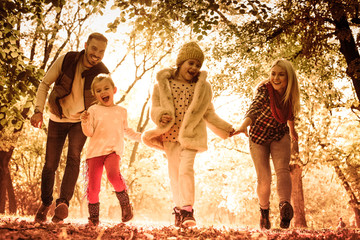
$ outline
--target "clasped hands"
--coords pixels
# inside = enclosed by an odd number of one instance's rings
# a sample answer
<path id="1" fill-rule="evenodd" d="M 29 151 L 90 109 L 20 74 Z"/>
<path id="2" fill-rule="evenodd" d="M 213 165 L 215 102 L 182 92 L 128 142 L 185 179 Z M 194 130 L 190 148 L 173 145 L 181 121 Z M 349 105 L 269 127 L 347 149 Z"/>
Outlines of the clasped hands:
<path id="1" fill-rule="evenodd" d="M 161 126 L 165 126 L 166 124 L 172 120 L 172 116 L 171 116 L 168 114 L 163 114 L 160 119 L 160 124 Z"/>
<path id="2" fill-rule="evenodd" d="M 160 119 L 160 125 L 163 126 L 164 126 L 173 119 L 172 116 L 171 116 L 167 114 L 163 114 Z M 240 133 L 240 130 L 231 129 L 233 130 L 229 133 L 229 137 L 231 137 Z"/>

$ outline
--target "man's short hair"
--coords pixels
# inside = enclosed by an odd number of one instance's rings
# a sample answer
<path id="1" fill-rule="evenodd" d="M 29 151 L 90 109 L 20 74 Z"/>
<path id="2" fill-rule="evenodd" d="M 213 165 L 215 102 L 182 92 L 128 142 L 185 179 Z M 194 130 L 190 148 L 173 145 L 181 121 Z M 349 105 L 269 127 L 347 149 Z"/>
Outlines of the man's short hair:
<path id="1" fill-rule="evenodd" d="M 91 34 L 90 34 L 87 41 L 87 44 L 89 44 L 92 39 L 97 39 L 95 40 L 104 41 L 107 45 L 108 40 L 107 39 L 104 35 L 100 33 L 95 32 Z"/>

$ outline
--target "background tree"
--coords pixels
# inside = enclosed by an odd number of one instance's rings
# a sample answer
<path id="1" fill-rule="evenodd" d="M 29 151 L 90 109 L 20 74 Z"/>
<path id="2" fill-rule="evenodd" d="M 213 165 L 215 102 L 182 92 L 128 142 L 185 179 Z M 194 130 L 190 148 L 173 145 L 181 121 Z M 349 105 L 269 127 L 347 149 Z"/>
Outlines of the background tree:
<path id="1" fill-rule="evenodd" d="M 297 127 L 300 134 L 299 156 L 304 193 L 307 227 L 332 227 L 339 216 L 350 216 L 352 210 L 343 204 L 351 198 L 341 179 L 345 179 L 355 196 L 358 192 L 357 181 L 358 162 L 356 153 L 358 124 L 350 114 L 337 118 L 345 111 L 357 113 L 352 87 L 342 81 L 350 82 L 346 72 L 347 64 L 339 51 L 339 43 L 332 33 L 327 41 L 321 42 L 324 46 L 305 55 L 303 49 L 310 48 L 302 40 L 311 30 L 304 20 L 303 27 L 293 26 L 275 36 L 274 31 L 290 17 L 283 7 L 286 2 L 272 1 L 169 1 L 115 1 L 113 9 L 120 12 L 116 20 L 108 25 L 115 47 L 112 53 L 117 54 L 116 58 L 108 56 L 115 65 L 113 72 L 118 89 L 124 89 L 118 101 L 129 109 L 130 125 L 140 130 L 153 125 L 147 119 L 148 108 L 147 101 L 157 71 L 161 68 L 171 66 L 181 44 L 195 38 L 199 38 L 207 58 L 203 69 L 209 70 L 209 79 L 213 85 L 215 106 L 220 115 L 234 123 L 240 122 L 253 95 L 253 89 L 260 80 L 267 77 L 269 64 L 277 57 L 289 58 L 299 70 L 301 84 L 303 113 Z M 258 225 L 258 212 L 256 192 L 256 176 L 248 150 L 246 138 L 240 137 L 225 142 L 209 133 L 209 151 L 198 155 L 196 162 L 196 175 L 197 199 L 196 214 L 200 223 L 209 224 L 234 224 L 254 227 Z M 122 172 L 128 181 L 137 216 L 141 219 L 173 221 L 171 214 L 172 204 L 168 182 L 166 160 L 162 153 L 129 142 L 125 144 L 125 155 L 122 161 Z M 34 190 L 39 183 L 42 157 L 44 153 L 45 135 L 24 124 L 24 134 L 18 138 L 10 166 L 16 196 L 24 196 L 18 204 L 19 213 L 33 214 L 37 204 L 26 205 L 26 200 L 37 201 L 40 193 Z M 44 15 L 52 19 L 37 25 L 33 22 L 30 33 L 38 29 L 37 51 L 31 51 L 30 44 L 35 35 L 23 33 L 23 52 L 36 63 L 37 68 L 45 69 L 57 56 L 57 50 L 67 38 L 67 32 L 78 33 L 72 35 L 63 50 L 78 49 L 93 25 L 86 21 L 74 28 L 62 26 L 55 38 L 48 24 L 57 20 L 59 8 Z M 110 183 L 104 180 L 101 200 L 107 207 L 101 209 L 101 215 L 117 219 L 116 204 Z M 84 186 L 80 179 L 69 216 L 78 217 L 83 201 Z M 66 11 L 91 14 L 92 2 L 81 6 L 81 1 L 74 2 Z M 272 222 L 279 222 L 277 202 L 277 197 L 274 193 L 271 199 Z M 344 143 L 343 138 L 351 134 L 355 145 Z M 69 19 L 62 20 L 70 24 L 76 17 L 68 13 Z M 333 170 L 337 165 L 341 169 L 342 177 Z M 314 3 L 308 1 L 302 1 L 300 8 Z M 317 5 L 316 11 L 324 10 L 327 5 Z M 53 49 L 45 58 L 45 49 Z M 84 12 L 76 6 L 89 7 Z M 30 143 L 31 139 L 38 139 L 38 144 Z M 29 12 L 28 19 L 37 18 Z M 65 4 L 60 16 L 65 15 Z M 50 9 L 51 3 L 47 3 L 45 8 Z M 110 19 L 101 23 L 106 26 Z M 128 24 L 131 28 L 120 29 Z M 328 30 L 335 29 L 330 23 Z M 272 192 L 277 191 L 273 183 Z M 46 59 L 46 66 L 40 63 Z M 126 46 L 123 54 L 121 46 Z M 294 18 L 301 13 L 295 12 Z M 338 128 L 341 121 L 343 126 Z"/>
<path id="2" fill-rule="evenodd" d="M 38 8 L 32 9 L 30 5 L 23 4 L 22 2 L 2 1 L 0 15 L 2 20 L 0 22 L 1 33 L 0 44 L 2 49 L 0 57 L 0 79 L 1 84 L 0 91 L 1 96 L 0 101 L 0 163 L 0 212 L 5 212 L 5 200 L 7 191 L 10 201 L 10 212 L 16 213 L 16 205 L 8 165 L 18 137 L 31 106 L 31 99 L 34 95 L 34 90 L 38 83 L 37 78 L 42 77 L 42 72 L 38 70 L 35 66 L 31 65 L 21 50 L 20 41 L 21 22 L 19 19 L 23 16 L 30 13 L 38 14 Z"/>

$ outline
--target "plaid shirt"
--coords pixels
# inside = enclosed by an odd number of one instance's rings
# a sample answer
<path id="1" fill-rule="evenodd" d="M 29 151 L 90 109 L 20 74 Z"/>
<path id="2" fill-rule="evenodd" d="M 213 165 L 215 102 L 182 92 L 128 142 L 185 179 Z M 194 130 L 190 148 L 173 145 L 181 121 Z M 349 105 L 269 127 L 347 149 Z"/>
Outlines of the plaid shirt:
<path id="1" fill-rule="evenodd" d="M 273 116 L 271 111 L 269 93 L 264 83 L 257 90 L 255 97 L 248 110 L 245 117 L 249 117 L 252 121 L 249 134 L 251 140 L 255 143 L 259 144 L 263 144 L 268 141 L 278 141 L 287 133 L 289 133 L 289 129 L 286 123 L 279 123 Z"/>

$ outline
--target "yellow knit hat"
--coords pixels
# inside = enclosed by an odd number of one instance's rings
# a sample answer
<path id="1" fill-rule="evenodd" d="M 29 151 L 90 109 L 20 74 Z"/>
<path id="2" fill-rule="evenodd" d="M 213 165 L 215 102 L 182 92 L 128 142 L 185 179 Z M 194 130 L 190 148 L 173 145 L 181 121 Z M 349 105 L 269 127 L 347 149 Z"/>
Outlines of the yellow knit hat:
<path id="1" fill-rule="evenodd" d="M 196 42 L 190 42 L 185 44 L 184 44 L 179 51 L 176 61 L 176 65 L 178 66 L 182 64 L 184 62 L 189 59 L 195 59 L 197 60 L 202 64 L 204 60 L 204 53 Z"/>

